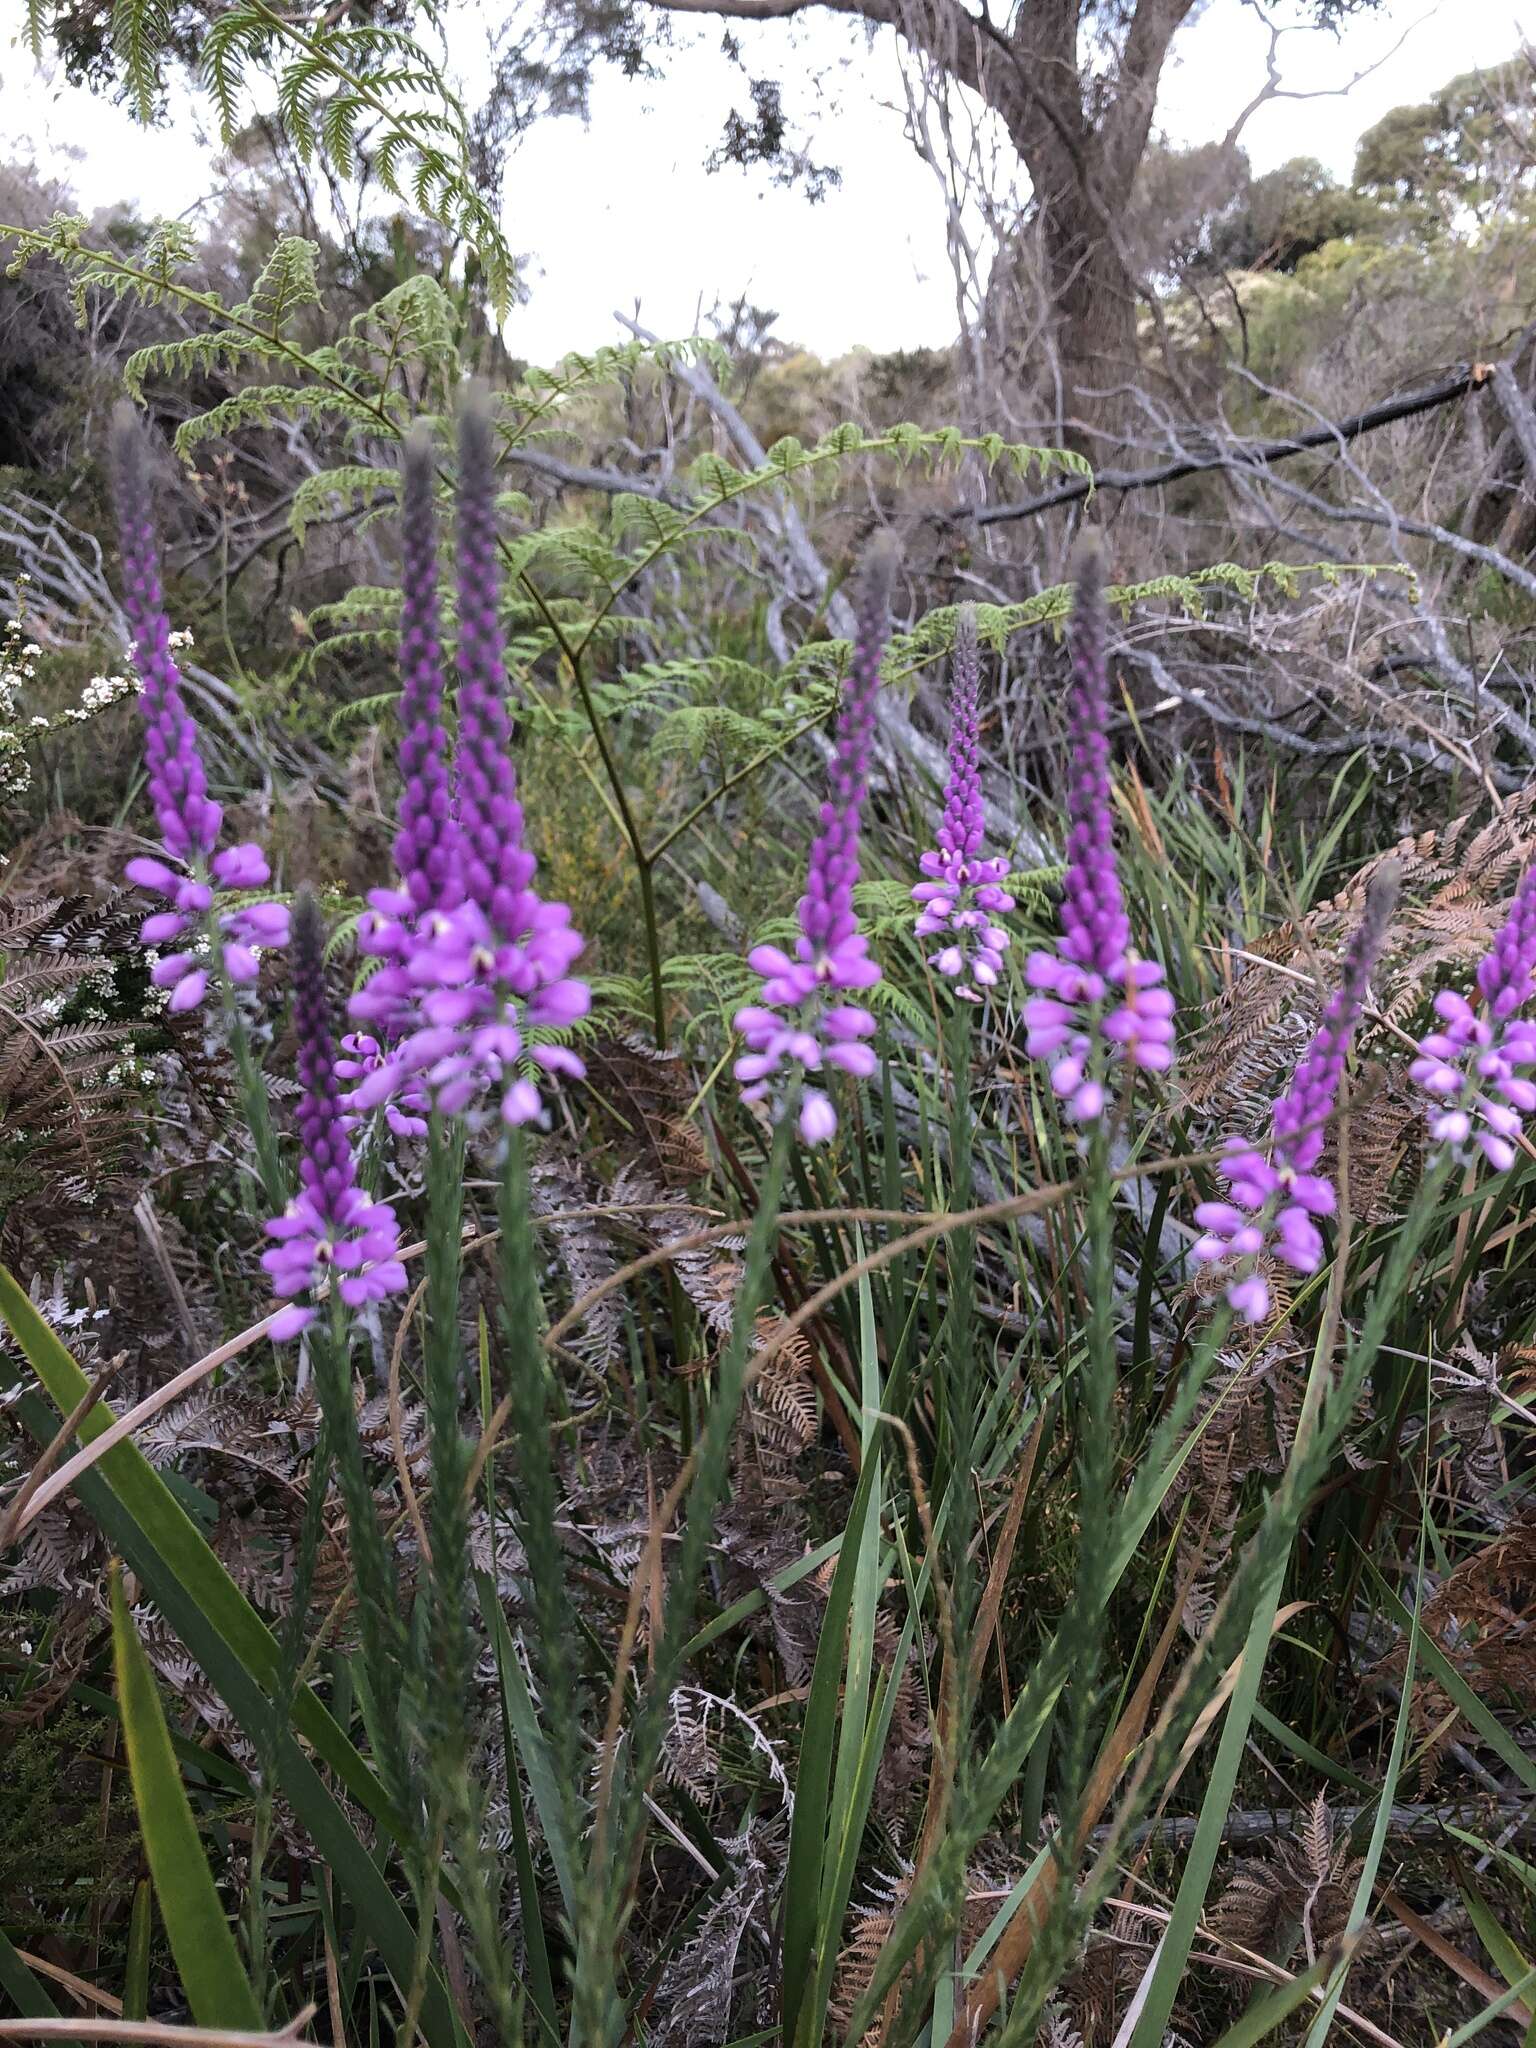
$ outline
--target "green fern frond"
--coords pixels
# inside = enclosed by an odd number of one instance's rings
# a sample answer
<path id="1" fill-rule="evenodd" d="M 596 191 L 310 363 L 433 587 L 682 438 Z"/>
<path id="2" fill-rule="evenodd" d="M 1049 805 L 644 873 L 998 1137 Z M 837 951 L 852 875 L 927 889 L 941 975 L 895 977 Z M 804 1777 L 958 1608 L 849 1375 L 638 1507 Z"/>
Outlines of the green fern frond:
<path id="1" fill-rule="evenodd" d="M 401 691 L 393 690 L 349 701 L 336 707 L 327 724 L 328 737 L 338 738 L 359 727 L 375 727 L 393 712 L 400 699 Z"/>
<path id="2" fill-rule="evenodd" d="M 363 465 L 343 465 L 306 476 L 295 492 L 289 512 L 289 527 L 301 545 L 309 525 L 330 517 L 338 501 L 360 500 L 370 506 L 381 493 L 399 494 L 399 472 L 391 468 L 374 468 Z"/>
<path id="3" fill-rule="evenodd" d="M 123 66 L 125 77 L 138 121 L 147 125 L 153 118 L 156 99 L 161 87 L 160 62 L 171 41 L 170 11 L 164 0 L 114 0 L 112 15 L 112 44 Z"/>

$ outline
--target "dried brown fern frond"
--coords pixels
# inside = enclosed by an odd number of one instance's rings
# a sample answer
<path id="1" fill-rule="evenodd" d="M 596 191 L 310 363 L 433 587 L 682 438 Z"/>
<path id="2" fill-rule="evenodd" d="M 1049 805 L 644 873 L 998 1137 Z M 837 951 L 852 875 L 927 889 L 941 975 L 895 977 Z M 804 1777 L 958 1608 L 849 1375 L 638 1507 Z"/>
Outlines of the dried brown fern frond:
<path id="1" fill-rule="evenodd" d="M 1201 1393 L 1194 1428 L 1198 1452 L 1182 1466 L 1170 1495 L 1170 1504 L 1191 1503 L 1179 1544 L 1181 1560 L 1198 1567 L 1185 1599 L 1181 1624 L 1197 1639 L 1213 1617 L 1231 1547 L 1244 1484 L 1255 1475 L 1271 1476 L 1283 1469 L 1294 1441 L 1305 1380 L 1304 1356 L 1288 1342 L 1268 1340 L 1262 1331 L 1249 1345 L 1231 1345 L 1218 1355 L 1215 1369 Z"/>
<path id="2" fill-rule="evenodd" d="M 1209 1915 L 1212 1927 L 1220 1934 L 1285 1966 L 1300 1952 L 1308 1964 L 1347 1928 L 1362 1862 L 1352 1857 L 1347 1835 L 1335 1838 L 1332 1815 L 1321 1792 L 1313 1803 L 1303 1830 L 1274 1844 L 1268 1856 L 1239 1860 Z"/>
<path id="3" fill-rule="evenodd" d="M 545 1236 L 575 1301 L 581 1299 L 617 1271 L 619 1261 L 601 1215 L 594 1212 L 601 1206 L 580 1167 L 568 1159 L 545 1156 L 531 1175 L 531 1197 L 534 1214 L 548 1219 Z M 595 1372 L 604 1372 L 623 1356 L 625 1307 L 622 1295 L 610 1291 L 588 1309 L 571 1349 Z"/>
<path id="4" fill-rule="evenodd" d="M 855 2011 L 871 1984 L 881 1956 L 910 1893 L 915 1872 L 911 1865 L 904 1865 L 895 1872 L 878 1876 L 871 1885 L 869 1898 L 852 1906 L 828 2004 L 828 2013 L 839 2037 L 845 2036 Z M 881 2038 L 878 2025 L 863 2038 L 871 2045 Z"/>
<path id="5" fill-rule="evenodd" d="M 1407 838 L 1360 869 L 1342 893 L 1249 945 L 1232 986 L 1206 1007 L 1203 1024 L 1180 1072 L 1185 1101 L 1199 1126 L 1258 1132 L 1313 1030 L 1336 977 L 1336 962 L 1362 909 L 1367 884 L 1390 861 L 1400 870 L 1400 892 L 1372 984 L 1376 1006 L 1389 1022 L 1402 1028 L 1424 1010 L 1439 987 L 1466 982 L 1502 922 L 1520 875 L 1536 854 L 1536 788 L 1535 783 L 1512 798 L 1501 812 L 1475 831 L 1471 812 L 1438 830 Z M 1414 1116 L 1402 1076 L 1402 1048 L 1387 1029 L 1368 1018 L 1359 1033 L 1364 1060 L 1351 1096 L 1352 1207 L 1364 1220 L 1380 1220 L 1392 1172 L 1415 1145 Z M 1335 1171 L 1332 1142 L 1326 1170 Z"/>
<path id="6" fill-rule="evenodd" d="M 133 1060 L 135 1029 L 121 1018 L 115 971 L 137 947 L 135 920 L 117 898 L 95 907 L 79 896 L 0 897 L 0 1237 L 13 1241 L 21 1234 L 29 1211 L 54 1219 L 100 1200 L 122 1180 L 142 1146 L 143 1114 Z"/>
<path id="7" fill-rule="evenodd" d="M 750 1384 L 737 1444 L 737 1464 L 751 1458 L 764 1493 L 794 1496 L 801 1490 L 795 1466 L 818 1432 L 820 1414 L 809 1341 L 797 1331 L 775 1349 Z M 758 1317 L 754 1347 L 761 1352 L 782 1333 L 782 1321 L 769 1313 Z"/>
<path id="8" fill-rule="evenodd" d="M 901 1840 L 914 1818 L 915 1793 L 928 1781 L 933 1732 L 923 1662 L 924 1645 L 915 1641 L 908 1651 L 896 1682 L 894 1700 L 886 1743 L 876 1774 L 875 1809 L 895 1836 Z M 881 1607 L 875 1617 L 874 1656 L 880 1668 L 893 1671 L 900 1648 L 901 1627 L 889 1611 Z"/>
<path id="9" fill-rule="evenodd" d="M 676 1050 L 656 1048 L 635 1034 L 601 1035 L 584 1050 L 590 1087 L 609 1127 L 615 1148 L 627 1162 L 638 1165 L 670 1188 L 681 1188 L 707 1176 L 712 1162 L 703 1134 L 689 1114 L 698 1094 L 694 1073 Z"/>
<path id="10" fill-rule="evenodd" d="M 1503 1431 L 1496 1420 L 1501 1402 L 1501 1359 L 1482 1352 L 1463 1334 L 1449 1360 L 1437 1360 L 1431 1368 L 1432 1448 L 1445 1462 L 1459 1494 L 1497 1529 L 1506 1526 L 1511 1512 L 1507 1499 L 1509 1469 Z"/>
<path id="11" fill-rule="evenodd" d="M 721 1840 L 730 1873 L 720 1895 L 707 1906 L 694 1935 L 668 1963 L 659 1984 L 654 2008 L 661 2016 L 648 2038 L 662 2048 L 716 2048 L 731 2037 L 733 2009 L 754 2020 L 760 2015 L 767 1987 L 765 1974 L 773 1945 L 773 1911 L 784 1870 L 785 1848 L 781 1824 L 750 1817 L 739 1833 Z"/>
<path id="12" fill-rule="evenodd" d="M 1536 1514 L 1527 1513 L 1487 1544 L 1465 1557 L 1445 1578 L 1422 1607 L 1421 1625 L 1475 1695 L 1491 1707 L 1512 1715 L 1518 1726 L 1531 1723 L 1536 1699 Z M 1441 1758 L 1452 1743 L 1470 1739 L 1469 1726 L 1437 1683 L 1421 1678 L 1415 1680 L 1412 1708 L 1416 1728 L 1432 1742 L 1421 1763 L 1421 1780 L 1431 1784 Z M 1406 1665 L 1407 1640 L 1399 1642 L 1374 1668 L 1378 1676 L 1399 1683 Z"/>

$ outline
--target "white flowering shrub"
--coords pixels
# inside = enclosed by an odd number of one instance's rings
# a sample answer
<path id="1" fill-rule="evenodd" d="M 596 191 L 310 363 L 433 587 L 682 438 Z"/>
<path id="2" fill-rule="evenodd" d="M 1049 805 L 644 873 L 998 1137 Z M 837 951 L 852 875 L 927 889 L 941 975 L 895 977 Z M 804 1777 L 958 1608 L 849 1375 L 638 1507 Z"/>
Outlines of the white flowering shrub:
<path id="1" fill-rule="evenodd" d="M 0 801 L 24 796 L 32 786 L 32 749 L 47 737 L 87 723 L 128 696 L 137 694 L 141 686 L 136 676 L 117 673 L 94 675 L 85 683 L 76 702 L 46 714 L 29 706 L 44 648 L 28 636 L 23 617 L 0 624 Z M 183 646 L 191 644 L 190 632 L 172 635 L 173 643 Z"/>

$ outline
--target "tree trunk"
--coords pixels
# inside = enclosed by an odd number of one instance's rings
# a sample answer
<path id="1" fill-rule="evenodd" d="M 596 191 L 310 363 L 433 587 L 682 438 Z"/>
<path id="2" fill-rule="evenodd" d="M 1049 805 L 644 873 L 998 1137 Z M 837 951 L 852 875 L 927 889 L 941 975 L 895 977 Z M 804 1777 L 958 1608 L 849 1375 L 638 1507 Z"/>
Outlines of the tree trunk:
<path id="1" fill-rule="evenodd" d="M 1083 210 L 1057 203 L 1040 220 L 1040 240 L 1048 287 L 1054 304 L 1060 379 L 1061 429 L 1065 443 L 1090 457 L 1096 467 L 1111 466 L 1123 456 L 1124 435 L 1135 407 L 1129 393 L 1140 377 L 1136 286 L 1119 255 L 1096 222 L 1083 219 Z"/>

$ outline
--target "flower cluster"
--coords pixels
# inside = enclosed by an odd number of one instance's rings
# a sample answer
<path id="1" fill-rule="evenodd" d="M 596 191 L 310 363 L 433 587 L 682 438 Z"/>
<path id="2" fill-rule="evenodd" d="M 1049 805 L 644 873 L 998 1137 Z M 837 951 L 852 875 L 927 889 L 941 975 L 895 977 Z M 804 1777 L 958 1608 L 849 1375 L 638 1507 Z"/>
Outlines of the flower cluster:
<path id="1" fill-rule="evenodd" d="M 881 665 L 887 634 L 896 558 L 883 539 L 872 546 L 862 570 L 852 661 L 838 713 L 829 788 L 810 853 L 806 889 L 796 908 L 800 930 L 793 957 L 774 945 L 760 944 L 749 954 L 749 964 L 762 978 L 760 1000 L 737 1011 L 734 1022 L 749 1048 L 733 1068 L 748 1102 L 767 1096 L 780 1069 L 798 1067 L 805 1075 L 818 1076 L 829 1066 L 863 1078 L 875 1072 L 874 1018 L 866 1008 L 836 999 L 845 992 L 866 990 L 880 981 L 880 969 L 870 958 L 853 909 L 853 890 L 859 875 L 859 832 L 870 767 Z M 813 1085 L 802 1096 L 798 1122 L 801 1136 L 809 1144 L 824 1142 L 836 1131 L 837 1115 L 825 1091 Z"/>
<path id="2" fill-rule="evenodd" d="M 396 1137 L 417 1139 L 427 1135 L 430 1100 L 419 1081 L 399 1080 L 392 1073 L 390 1084 L 393 1092 L 384 1104 L 385 1121 Z M 340 1040 L 342 1055 L 335 1061 L 335 1071 L 340 1079 L 352 1083 L 354 1088 L 385 1068 L 389 1062 L 389 1051 L 376 1037 L 366 1033 L 347 1033 Z M 344 1118 L 349 1132 L 362 1118 L 350 1108 Z"/>
<path id="3" fill-rule="evenodd" d="M 360 1308 L 406 1287 L 394 1212 L 388 1205 L 370 1200 L 358 1186 L 352 1150 L 341 1107 L 325 978 L 323 928 L 315 899 L 306 892 L 299 899 L 293 930 L 293 1011 L 301 1096 L 297 1114 L 300 1143 L 300 1191 L 284 1212 L 265 1226 L 274 1243 L 261 1257 L 277 1296 L 293 1304 L 278 1314 L 269 1331 L 275 1342 L 293 1337 L 314 1320 L 315 1307 L 294 1297 L 312 1293 L 334 1275 L 340 1298 L 349 1308 Z"/>
<path id="4" fill-rule="evenodd" d="M 922 908 L 914 926 L 916 936 L 943 940 L 928 962 L 956 985 L 957 997 L 979 1004 L 986 990 L 996 985 L 1010 937 L 994 920 L 1015 908 L 1015 899 L 1002 886 L 1009 872 L 1007 859 L 982 856 L 985 828 L 978 764 L 979 746 L 978 702 L 980 659 L 974 607 L 967 605 L 958 614 L 950 677 L 950 771 L 937 848 L 922 853 L 919 865 L 927 880 L 912 889 L 912 898 Z"/>
<path id="5" fill-rule="evenodd" d="M 262 849 L 247 842 L 218 851 L 223 809 L 210 797 L 195 721 L 186 705 L 172 646 L 186 637 L 172 634 L 165 611 L 142 439 L 130 408 L 121 407 L 114 424 L 114 461 L 124 582 L 123 603 L 141 688 L 149 792 L 164 849 L 172 862 L 144 857 L 128 863 L 127 880 L 165 899 L 170 907 L 147 918 L 141 934 L 146 945 L 157 948 L 189 938 L 194 943 L 160 958 L 153 970 L 154 985 L 170 991 L 170 1009 L 186 1011 L 202 1001 L 216 961 L 233 984 L 250 983 L 259 972 L 258 949 L 286 944 L 289 914 L 282 905 L 266 901 L 219 910 L 219 893 L 262 890 L 271 880 Z"/>
<path id="6" fill-rule="evenodd" d="M 39 642 L 26 638 L 22 618 L 15 617 L 0 625 L 0 799 L 26 795 L 33 777 L 27 749 L 49 736 L 86 723 L 141 687 L 136 677 L 118 674 L 94 676 L 82 686 L 78 703 L 61 708 L 50 715 L 34 712 L 23 715 L 21 700 L 37 677 L 37 663 L 44 652 Z M 19 599 L 29 579 L 22 575 L 17 579 Z"/>
<path id="7" fill-rule="evenodd" d="M 1050 1061 L 1051 1084 L 1075 1122 L 1091 1125 L 1102 1116 L 1106 1105 L 1105 1066 L 1113 1060 L 1152 1072 L 1166 1072 L 1173 1062 L 1173 1003 L 1160 966 L 1133 953 L 1114 849 L 1108 738 L 1109 693 L 1103 561 L 1096 545 L 1088 542 L 1079 552 L 1069 638 L 1073 679 L 1068 704 L 1069 744 L 1067 865 L 1061 907 L 1062 937 L 1055 951 L 1036 950 L 1026 962 L 1026 980 L 1037 993 L 1024 1010 L 1027 1054 Z"/>
<path id="8" fill-rule="evenodd" d="M 438 628 L 430 444 L 414 437 L 405 454 L 402 751 L 403 798 L 396 852 L 402 887 L 375 895 L 365 944 L 387 961 L 352 1002 L 353 1019 L 381 1026 L 388 1050 L 373 1039 L 353 1056 L 365 1068 L 349 1101 L 359 1111 L 393 1101 L 415 1121 L 428 1102 L 447 1115 L 466 1114 L 487 1094 L 497 1095 L 502 1121 L 520 1125 L 542 1116 L 544 1103 L 528 1066 L 545 1075 L 582 1076 L 583 1064 L 568 1047 L 535 1041 L 534 1034 L 575 1024 L 590 1008 L 590 989 L 570 973 L 584 946 L 564 904 L 543 901 L 533 886 L 536 864 L 526 845 L 513 765 L 500 632 L 493 433 L 488 409 L 477 397 L 461 411 L 457 512 L 459 627 L 458 743 L 451 774 L 442 719 L 443 680 Z"/>
<path id="9" fill-rule="evenodd" d="M 1314 1171 L 1324 1150 L 1327 1122 L 1334 1112 L 1352 1038 L 1364 1008 L 1370 976 L 1382 949 L 1399 888 L 1397 871 L 1390 863 L 1377 873 L 1368 890 L 1364 913 L 1345 952 L 1340 981 L 1285 1093 L 1273 1106 L 1271 1158 L 1266 1159 L 1245 1140 L 1230 1139 L 1219 1172 L 1228 1185 L 1230 1200 L 1201 1203 L 1194 1214 L 1204 1233 L 1191 1250 L 1198 1263 L 1241 1262 L 1225 1289 L 1231 1306 L 1250 1323 L 1260 1322 L 1270 1311 L 1270 1286 L 1253 1261 L 1265 1253 L 1304 1275 L 1317 1271 L 1325 1248 L 1315 1220 L 1335 1213 L 1336 1192 L 1331 1179 Z"/>
<path id="10" fill-rule="evenodd" d="M 1480 1153 L 1497 1172 L 1512 1166 L 1524 1116 L 1536 1108 L 1536 1084 L 1518 1071 L 1536 1065 L 1536 1022 L 1515 1014 L 1530 998 L 1536 966 L 1536 865 L 1523 875 L 1509 914 L 1476 973 L 1480 1007 L 1451 990 L 1440 993 L 1433 1004 L 1441 1026 L 1421 1039 L 1410 1077 L 1433 1099 L 1428 1122 L 1432 1136 L 1466 1164 Z"/>

